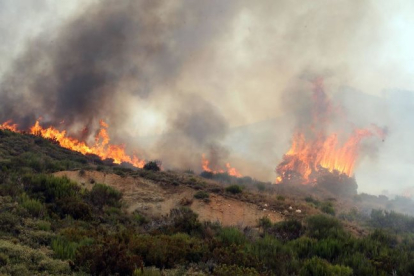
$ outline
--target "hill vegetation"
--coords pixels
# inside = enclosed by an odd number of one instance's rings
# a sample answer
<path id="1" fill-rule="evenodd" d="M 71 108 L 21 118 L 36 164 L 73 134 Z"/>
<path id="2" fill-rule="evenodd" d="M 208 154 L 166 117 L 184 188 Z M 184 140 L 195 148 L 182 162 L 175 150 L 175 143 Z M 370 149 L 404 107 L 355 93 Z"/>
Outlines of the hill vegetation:
<path id="1" fill-rule="evenodd" d="M 312 197 L 303 198 L 303 203 L 314 210 L 313 215 L 306 216 L 299 214 L 287 216 L 285 221 L 274 223 L 266 217 L 258 219 L 256 227 L 225 227 L 215 222 L 201 221 L 196 213 L 186 206 L 173 208 L 167 216 L 155 219 L 137 211 L 128 212 L 121 192 L 107 185 L 94 183 L 90 190 L 64 177 L 55 177 L 52 173 L 65 170 L 76 170 L 80 174 L 93 170 L 109 172 L 124 176 L 137 176 L 156 181 L 160 185 L 187 185 L 198 191 L 193 199 L 209 202 L 211 194 L 222 194 L 241 201 L 254 201 L 259 193 L 266 192 L 267 184 L 259 182 L 229 179 L 213 185 L 190 173 L 159 172 L 155 162 L 148 164 L 147 170 L 132 169 L 114 165 L 110 159 L 102 161 L 95 156 L 84 156 L 62 148 L 53 141 L 30 135 L 23 135 L 0 130 L 0 274 L 9 275 L 242 275 L 414 275 L 414 218 L 389 211 L 373 210 L 370 216 L 355 210 L 337 215 L 334 201 L 322 201 Z M 287 209 L 289 200 L 288 195 L 274 195 L 274 202 Z M 366 235 L 357 235 L 349 230 L 350 223 L 368 230 Z"/>

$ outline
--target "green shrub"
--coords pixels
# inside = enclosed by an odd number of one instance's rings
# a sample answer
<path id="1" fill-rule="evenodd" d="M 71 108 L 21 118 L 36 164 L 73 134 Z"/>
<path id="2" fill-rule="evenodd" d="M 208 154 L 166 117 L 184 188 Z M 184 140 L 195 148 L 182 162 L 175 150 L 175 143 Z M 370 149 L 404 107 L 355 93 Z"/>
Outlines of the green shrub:
<path id="1" fill-rule="evenodd" d="M 15 234 L 19 232 L 18 228 L 20 224 L 20 218 L 17 216 L 9 212 L 5 211 L 4 213 L 4 211 L 0 213 L 0 231 L 1 231 L 13 234 L 14 233 Z"/>
<path id="2" fill-rule="evenodd" d="M 236 185 L 233 185 L 226 187 L 225 191 L 233 194 L 237 194 L 242 193 L 242 190 L 240 186 Z"/>
<path id="3" fill-rule="evenodd" d="M 42 203 L 38 200 L 29 198 L 27 195 L 28 194 L 23 193 L 20 198 L 20 202 L 21 206 L 27 210 L 32 216 L 39 217 L 45 214 L 45 209 Z"/>
<path id="4" fill-rule="evenodd" d="M 277 198 L 277 200 L 281 201 L 285 201 L 285 197 L 281 195 L 278 195 Z"/>
<path id="5" fill-rule="evenodd" d="M 271 221 L 268 217 L 264 216 L 265 217 L 260 218 L 258 222 L 258 226 L 263 229 L 266 230 L 272 226 L 272 222 Z"/>
<path id="6" fill-rule="evenodd" d="M 209 197 L 209 193 L 208 193 L 204 191 L 199 191 L 194 194 L 194 198 L 199 199 L 208 199 Z"/>
<path id="7" fill-rule="evenodd" d="M 241 232 L 237 229 L 233 227 L 227 227 L 221 229 L 218 234 L 218 239 L 223 243 L 227 245 L 235 244 L 236 245 L 241 245 L 245 243 L 246 239 L 243 233 Z"/>
<path id="8" fill-rule="evenodd" d="M 120 207 L 121 205 L 122 194 L 118 191 L 111 187 L 103 184 L 95 184 L 90 193 L 89 194 L 89 198 L 93 205 L 97 207 L 98 209 L 102 209 L 104 205 L 105 206 Z"/>
<path id="9" fill-rule="evenodd" d="M 0 253 L 0 267 L 2 266 L 6 266 L 9 262 L 9 257 L 3 253 Z"/>
<path id="10" fill-rule="evenodd" d="M 69 241 L 65 238 L 60 236 L 53 240 L 52 239 L 51 247 L 55 254 L 57 258 L 64 260 L 68 259 L 72 259 L 75 257 L 76 251 L 78 247 L 78 244 L 74 242 Z"/>
<path id="11" fill-rule="evenodd" d="M 268 229 L 268 233 L 277 238 L 284 241 L 287 241 L 299 238 L 304 232 L 304 229 L 301 222 L 296 220 L 286 220 L 288 221 L 283 221 L 275 224 L 272 228 Z"/>
<path id="12" fill-rule="evenodd" d="M 149 220 L 144 216 L 140 214 L 136 213 L 134 215 L 134 219 L 138 224 L 139 225 L 143 225 L 149 223 Z"/>
<path id="13" fill-rule="evenodd" d="M 328 262 L 325 260 L 321 259 L 317 257 L 313 257 L 313 258 L 306 261 L 300 271 L 299 275 L 302 276 L 316 276 L 314 275 L 321 276 L 348 276 L 353 275 L 353 271 L 351 268 L 343 266 L 336 265 L 332 265 Z"/>
<path id="14" fill-rule="evenodd" d="M 70 180 L 66 177 L 56 177 L 52 175 L 39 174 L 37 175 L 27 175 L 23 177 L 23 180 L 25 187 L 29 194 L 33 194 L 38 199 L 47 203 L 54 203 L 58 199 L 69 197 L 73 197 L 79 195 L 80 189 L 78 185 Z"/>
<path id="15" fill-rule="evenodd" d="M 51 223 L 47 221 L 42 220 L 38 220 L 36 223 L 36 228 L 39 230 L 46 231 L 50 231 L 51 229 Z"/>
<path id="16" fill-rule="evenodd" d="M 223 264 L 214 268 L 214 275 L 221 276 L 237 276 L 241 275 L 246 276 L 257 276 L 261 275 L 253 268 L 250 268 L 242 267 L 235 265 L 229 265 Z"/>
<path id="17" fill-rule="evenodd" d="M 331 237 L 341 238 L 346 236 L 342 225 L 340 221 L 332 217 L 329 217 L 325 215 L 315 215 L 307 219 L 308 231 L 308 235 L 317 239 L 321 239 Z"/>
<path id="18" fill-rule="evenodd" d="M 330 215 L 335 216 L 335 210 L 332 203 L 330 202 L 324 202 L 321 206 L 320 208 L 322 212 L 323 212 Z"/>

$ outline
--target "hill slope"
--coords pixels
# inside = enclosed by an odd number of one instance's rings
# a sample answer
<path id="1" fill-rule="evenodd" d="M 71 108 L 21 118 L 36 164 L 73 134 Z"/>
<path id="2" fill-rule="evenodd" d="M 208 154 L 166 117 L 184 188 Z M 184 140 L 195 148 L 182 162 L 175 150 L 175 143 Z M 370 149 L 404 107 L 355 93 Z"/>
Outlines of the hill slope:
<path id="1" fill-rule="evenodd" d="M 154 171 L 128 168 L 112 164 L 111 160 L 100 161 L 96 156 L 85 156 L 63 149 L 53 142 L 34 136 L 0 131 L 0 274 L 10 275 L 162 275 L 317 275 L 387 275 L 395 272 L 399 275 L 414 275 L 414 262 L 413 218 L 391 212 L 373 211 L 370 217 L 345 204 L 346 200 L 332 197 L 328 192 L 307 187 L 277 187 L 247 178 L 239 179 L 222 175 L 210 176 L 208 180 L 190 172 Z M 334 216 L 338 209 L 343 209 L 340 215 Z"/>

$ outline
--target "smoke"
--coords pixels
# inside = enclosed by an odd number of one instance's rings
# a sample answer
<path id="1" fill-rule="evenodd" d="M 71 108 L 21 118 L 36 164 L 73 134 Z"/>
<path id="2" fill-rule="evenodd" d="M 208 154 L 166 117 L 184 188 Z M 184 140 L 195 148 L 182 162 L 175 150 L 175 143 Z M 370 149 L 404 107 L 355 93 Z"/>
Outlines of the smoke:
<path id="1" fill-rule="evenodd" d="M 391 99 L 403 97 L 399 94 L 383 95 L 384 89 L 414 90 L 412 54 L 414 22 L 411 15 L 414 8 L 410 0 L 398 5 L 385 1 L 321 1 L 309 3 L 288 0 L 272 1 L 202 1 L 116 0 L 54 1 L 5 0 L 0 2 L 0 32 L 3 42 L 0 46 L 0 121 L 12 119 L 24 129 L 41 116 L 43 125 L 61 126 L 81 138 L 81 130 L 86 127 L 92 137 L 102 119 L 107 122 L 114 142 L 124 143 L 149 158 L 162 159 L 165 166 L 199 168 L 201 153 L 219 152 L 218 164 L 226 160 L 239 166 L 241 173 L 266 180 L 274 180 L 274 168 L 288 148 L 292 131 L 299 125 L 306 125 L 311 118 L 292 114 L 309 114 L 311 98 L 305 95 L 309 88 L 308 80 L 322 75 L 330 96 L 343 105 L 349 121 L 362 126 L 372 123 L 390 128 L 390 141 L 398 141 L 397 136 L 412 137 L 412 133 L 404 129 L 413 121 L 390 114 L 397 104 L 390 105 Z M 398 151 L 411 162 L 405 150 L 388 146 L 388 139 L 384 144 L 387 151 L 366 148 L 379 160 L 396 157 Z M 358 185 L 372 192 L 377 188 L 370 173 L 359 169 L 358 176 L 365 175 Z M 366 170 L 382 171 L 370 163 Z M 387 167 L 396 176 L 400 169 Z"/>
<path id="2" fill-rule="evenodd" d="M 78 126 L 94 128 L 101 118 L 121 128 L 128 114 L 125 110 L 125 104 L 133 97 L 148 99 L 161 87 L 173 86 L 182 66 L 191 55 L 210 39 L 211 33 L 221 21 L 211 21 L 193 28 L 188 27 L 200 23 L 195 15 L 208 16 L 216 10 L 205 11 L 207 7 L 203 4 L 185 3 L 166 3 L 162 1 L 119 1 L 107 0 L 92 4 L 61 28 L 57 34 L 44 34 L 28 44 L 27 49 L 13 64 L 12 68 L 3 79 L 1 90 L 0 119 L 11 118 L 25 128 L 36 119 L 42 117 L 45 122 L 55 125 L 59 122 L 64 122 L 65 127 Z M 216 2 L 218 9 L 226 9 L 225 5 Z"/>

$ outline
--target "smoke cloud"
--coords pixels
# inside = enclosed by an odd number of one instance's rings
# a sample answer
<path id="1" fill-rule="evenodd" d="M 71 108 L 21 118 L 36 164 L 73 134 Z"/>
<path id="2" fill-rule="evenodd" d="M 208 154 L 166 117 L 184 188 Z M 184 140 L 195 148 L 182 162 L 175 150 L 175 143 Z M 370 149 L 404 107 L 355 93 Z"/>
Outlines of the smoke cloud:
<path id="1" fill-rule="evenodd" d="M 317 76 L 323 77 L 328 95 L 342 105 L 349 121 L 358 126 L 373 123 L 390 128 L 389 138 L 380 149 L 365 147 L 372 154 L 362 158 L 356 172 L 360 190 L 377 193 L 388 188 L 395 178 L 401 188 L 413 185 L 408 168 L 414 164 L 408 149 L 402 149 L 401 141 L 408 143 L 414 138 L 411 112 L 414 86 L 413 71 L 414 21 L 411 16 L 414 6 L 410 1 L 320 1 L 309 3 L 298 1 L 220 1 L 96 0 L 61 2 L 52 1 L 6 0 L 0 2 L 0 34 L 4 42 L 0 48 L 0 121 L 12 119 L 24 129 L 41 116 L 43 125 L 53 125 L 68 129 L 71 135 L 80 137 L 81 130 L 87 127 L 91 138 L 103 118 L 109 125 L 109 131 L 114 142 L 124 143 L 150 159 L 162 159 L 164 166 L 199 170 L 201 153 L 217 156 L 217 166 L 228 161 L 244 174 L 266 180 L 274 180 L 274 169 L 288 148 L 292 132 L 297 125 L 306 124 L 309 117 L 296 115 L 306 113 L 309 103 L 307 81 Z"/>

